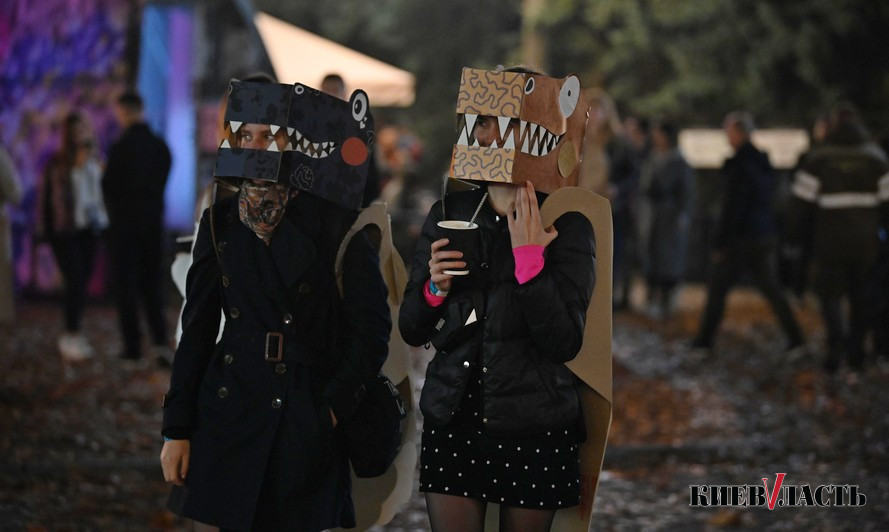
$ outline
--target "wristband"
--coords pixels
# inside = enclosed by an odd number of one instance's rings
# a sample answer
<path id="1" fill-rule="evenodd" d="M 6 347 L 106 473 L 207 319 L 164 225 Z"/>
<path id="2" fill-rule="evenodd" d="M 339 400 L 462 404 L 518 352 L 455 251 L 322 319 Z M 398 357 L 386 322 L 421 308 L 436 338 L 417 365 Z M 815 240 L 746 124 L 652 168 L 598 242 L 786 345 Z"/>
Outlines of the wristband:
<path id="1" fill-rule="evenodd" d="M 449 291 L 444 291 L 439 289 L 430 278 L 429 284 L 429 288 L 430 292 L 433 296 L 440 297 L 446 297 L 449 293 Z"/>

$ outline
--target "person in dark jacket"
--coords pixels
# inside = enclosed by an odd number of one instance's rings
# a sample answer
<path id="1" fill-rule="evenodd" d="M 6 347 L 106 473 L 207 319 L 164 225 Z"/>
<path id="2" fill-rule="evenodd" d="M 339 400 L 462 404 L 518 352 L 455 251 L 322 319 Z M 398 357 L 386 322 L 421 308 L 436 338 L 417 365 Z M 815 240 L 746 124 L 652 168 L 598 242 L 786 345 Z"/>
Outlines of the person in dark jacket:
<path id="1" fill-rule="evenodd" d="M 141 302 L 150 331 L 153 353 L 162 364 L 169 364 L 169 350 L 164 308 L 162 276 L 164 193 L 171 165 L 171 155 L 166 143 L 152 132 L 144 120 L 142 99 L 136 92 L 127 91 L 118 98 L 115 113 L 124 130 L 121 136 L 110 148 L 107 163 L 102 180 L 102 188 L 109 219 L 109 238 L 119 323 L 125 346 L 119 358 L 131 361 L 139 360 L 142 356 L 139 306 Z"/>
<path id="2" fill-rule="evenodd" d="M 425 419 L 421 450 L 420 490 L 424 492 L 433 531 L 482 531 L 488 502 L 500 504 L 500 530 L 548 531 L 557 509 L 578 505 L 580 495 L 578 445 L 584 439 L 581 407 L 573 373 L 564 363 L 576 357 L 582 345 L 586 312 L 594 286 L 595 243 L 591 225 L 584 216 L 573 212 L 561 216 L 551 228 L 542 228 L 538 205 L 546 201 L 546 194 L 537 193 L 530 180 L 520 184 L 485 182 L 486 175 L 477 174 L 482 186 L 475 190 L 453 193 L 432 207 L 419 236 L 399 317 L 400 331 L 406 343 L 417 346 L 431 342 L 437 350 L 428 367 L 419 405 Z M 467 124 L 455 149 L 455 162 L 463 151 L 499 156 L 498 146 L 521 146 L 520 120 L 472 114 L 466 110 Z M 441 237 L 437 223 L 443 219 L 470 221 L 477 211 L 478 241 L 470 255 L 441 249 L 449 242 Z M 545 96 L 545 78 L 519 69 L 525 79 L 486 73 L 487 79 Z M 470 274 L 458 277 L 448 273 L 467 266 Z M 462 92 L 458 102 L 484 101 L 484 97 L 464 98 Z M 575 108 L 567 103 L 562 116 L 569 116 Z M 478 89 L 470 82 L 460 86 L 466 91 Z M 532 125 L 531 117 L 524 123 L 529 137 Z M 477 73 L 464 71 L 464 83 Z M 582 146 L 582 135 L 571 140 Z M 565 150 L 567 133 L 559 147 Z"/>
<path id="3" fill-rule="evenodd" d="M 328 167 L 322 158 L 285 150 L 299 136 L 342 144 L 342 140 L 306 129 L 306 124 L 328 123 L 308 113 L 300 114 L 305 123 L 289 122 L 286 98 L 282 104 L 265 96 L 298 94 L 307 109 L 328 110 L 340 133 L 346 120 L 366 124 L 364 135 L 372 136 L 372 123 L 349 104 L 301 86 L 234 82 L 228 105 L 243 110 L 253 101 L 253 117 L 274 117 L 264 112 L 272 106 L 282 112 L 272 124 L 228 120 L 230 134 L 217 156 L 217 176 L 223 155 L 243 173 L 225 176 L 241 188 L 238 193 L 211 206 L 203 214 L 193 252 L 194 261 L 188 273 L 182 337 L 174 359 L 169 390 L 164 402 L 162 466 L 166 480 L 174 485 L 167 507 L 209 529 L 266 531 L 289 530 L 311 531 L 355 526 L 355 511 L 351 496 L 351 474 L 341 423 L 348 423 L 363 394 L 365 384 L 371 382 L 386 359 L 391 322 L 386 287 L 380 272 L 378 253 L 364 232 L 354 235 L 342 259 L 342 297 L 338 291 L 335 263 L 340 244 L 356 217 L 360 188 L 354 205 L 341 205 L 302 189 L 277 173 L 278 164 L 258 168 L 249 163 L 265 156 L 278 161 L 288 157 L 316 166 L 314 184 L 338 179 L 335 149 Z M 226 317 L 222 337 L 217 344 L 220 312 Z M 353 154 L 362 148 L 353 142 Z"/>
<path id="4" fill-rule="evenodd" d="M 706 305 L 698 334 L 692 343 L 692 347 L 710 349 L 723 316 L 727 294 L 743 273 L 747 271 L 774 311 L 787 338 L 786 350 L 795 352 L 804 345 L 802 333 L 784 294 L 777 272 L 777 229 L 773 211 L 773 198 L 775 187 L 775 176 L 767 155 L 754 147 L 750 140 L 754 125 L 752 118 L 747 112 L 733 112 L 726 116 L 723 126 L 729 142 L 736 153 L 725 162 L 721 172 L 727 181 L 722 211 L 711 256 L 711 268 Z"/>
<path id="5" fill-rule="evenodd" d="M 828 133 L 823 144 L 815 148 L 807 155 L 794 177 L 790 215 L 790 233 L 797 249 L 811 249 L 812 260 L 816 268 L 815 290 L 819 297 L 823 317 L 827 330 L 827 356 L 823 365 L 828 372 L 836 371 L 844 357 L 853 369 L 860 370 L 865 362 L 865 337 L 873 319 L 875 303 L 871 298 L 872 282 L 879 255 L 881 242 L 880 231 L 889 226 L 889 163 L 883 150 L 873 142 L 854 108 L 847 104 L 836 106 L 830 115 Z M 847 297 L 849 306 L 848 318 L 844 317 L 843 301 Z"/>

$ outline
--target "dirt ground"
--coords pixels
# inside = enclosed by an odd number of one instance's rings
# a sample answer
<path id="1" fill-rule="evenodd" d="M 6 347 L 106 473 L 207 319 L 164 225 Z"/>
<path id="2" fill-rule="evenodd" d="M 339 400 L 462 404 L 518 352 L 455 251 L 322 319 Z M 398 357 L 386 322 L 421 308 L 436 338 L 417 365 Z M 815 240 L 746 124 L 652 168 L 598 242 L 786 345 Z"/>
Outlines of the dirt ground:
<path id="1" fill-rule="evenodd" d="M 873 360 L 865 372 L 826 374 L 821 370 L 823 331 L 812 301 L 797 306 L 797 314 L 808 337 L 808 352 L 793 360 L 782 352 L 783 338 L 764 300 L 745 290 L 733 292 L 715 352 L 706 356 L 687 349 L 704 299 L 700 286 L 684 289 L 676 316 L 659 323 L 633 311 L 617 314 L 614 329 L 614 411 L 605 463 L 594 508 L 594 530 L 885 530 L 889 518 L 889 363 Z M 150 364 L 126 369 L 113 356 L 121 348 L 112 308 L 96 304 L 88 309 L 85 329 L 99 356 L 86 363 L 65 366 L 59 358 L 55 343 L 61 329 L 61 311 L 55 302 L 20 302 L 18 322 L 0 329 L 0 530 L 190 530 L 188 524 L 163 509 L 166 492 L 157 457 L 160 450 L 160 399 L 167 387 L 169 372 Z M 865 506 L 731 507 L 690 507 L 690 485 L 761 485 L 766 477 L 770 491 L 778 473 L 786 473 L 785 486 L 855 485 L 867 497 Z M 428 531 L 423 499 L 417 494 L 383 531 Z M 417 357 L 418 385 L 428 355 Z M 176 309 L 170 308 L 170 322 L 175 321 Z"/>

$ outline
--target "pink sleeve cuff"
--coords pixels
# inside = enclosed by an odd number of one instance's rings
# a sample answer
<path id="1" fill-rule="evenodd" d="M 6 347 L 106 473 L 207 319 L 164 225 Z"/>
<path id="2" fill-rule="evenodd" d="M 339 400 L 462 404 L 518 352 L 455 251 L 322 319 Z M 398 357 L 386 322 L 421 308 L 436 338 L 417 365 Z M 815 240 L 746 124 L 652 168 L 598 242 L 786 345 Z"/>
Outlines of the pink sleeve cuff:
<path id="1" fill-rule="evenodd" d="M 437 307 L 441 305 L 444 301 L 445 297 L 441 296 L 433 295 L 430 290 L 429 283 L 430 285 L 431 279 L 424 284 L 424 288 L 423 293 L 426 303 L 432 307 Z"/>
<path id="2" fill-rule="evenodd" d="M 515 276 L 519 284 L 525 284 L 536 276 L 542 271 L 545 262 L 543 254 L 545 247 L 540 245 L 526 245 L 513 248 L 513 252 L 515 261 Z"/>

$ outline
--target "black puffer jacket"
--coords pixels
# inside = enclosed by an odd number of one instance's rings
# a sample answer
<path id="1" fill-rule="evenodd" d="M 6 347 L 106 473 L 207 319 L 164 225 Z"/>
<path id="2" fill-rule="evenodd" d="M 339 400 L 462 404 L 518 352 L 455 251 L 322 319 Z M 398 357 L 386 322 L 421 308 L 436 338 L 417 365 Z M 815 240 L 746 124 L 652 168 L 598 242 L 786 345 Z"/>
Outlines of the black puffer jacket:
<path id="1" fill-rule="evenodd" d="M 443 330 L 450 329 L 454 321 L 465 322 L 472 305 L 472 292 L 482 295 L 484 309 L 476 309 L 481 329 L 454 345 L 438 351 L 428 367 L 420 404 L 426 424 L 442 427 L 450 422 L 465 392 L 474 365 L 481 364 L 482 418 L 487 431 L 500 434 L 521 434 L 565 427 L 577 422 L 581 414 L 574 374 L 563 364 L 576 356 L 582 344 L 585 315 L 594 285 L 595 242 L 592 229 L 587 219 L 578 213 L 564 214 L 555 224 L 559 236 L 546 248 L 544 269 L 524 286 L 517 283 L 514 273 L 515 266 L 506 217 L 498 217 L 487 201 L 475 221 L 480 225 L 479 243 L 468 261 L 470 276 L 455 278 L 450 294 L 440 308 L 429 307 L 422 292 L 429 277 L 430 244 L 439 238 L 436 223 L 442 219 L 441 202 L 437 202 L 430 211 L 418 241 L 399 321 L 402 336 L 410 345 L 422 345 L 432 340 L 440 321 L 444 318 Z M 449 195 L 446 200 L 448 218 L 468 220 L 483 197 L 484 189 Z M 541 204 L 547 195 L 538 193 Z"/>

